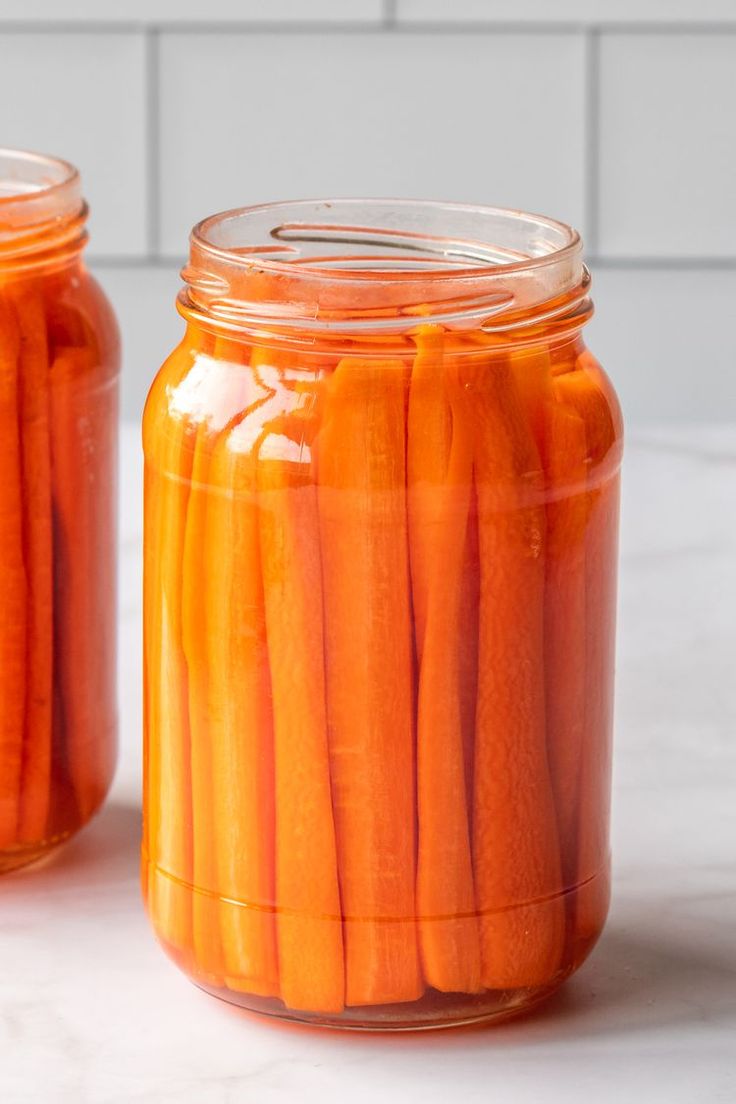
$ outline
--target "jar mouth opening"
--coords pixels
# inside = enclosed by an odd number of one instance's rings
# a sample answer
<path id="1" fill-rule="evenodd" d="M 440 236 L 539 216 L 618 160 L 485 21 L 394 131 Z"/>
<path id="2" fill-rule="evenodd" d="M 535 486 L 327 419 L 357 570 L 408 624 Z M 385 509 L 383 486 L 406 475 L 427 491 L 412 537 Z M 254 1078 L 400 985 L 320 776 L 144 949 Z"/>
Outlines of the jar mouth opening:
<path id="1" fill-rule="evenodd" d="M 72 164 L 59 158 L 36 152 L 4 148 L 0 147 L 0 204 L 6 204 L 36 195 L 41 192 L 49 194 L 77 181 L 79 176 L 78 171 Z"/>
<path id="2" fill-rule="evenodd" d="M 208 253 L 245 266 L 257 265 L 268 270 L 293 274 L 295 268 L 306 277 L 322 273 L 330 280 L 414 280 L 419 269 L 426 276 L 454 279 L 487 273 L 488 268 L 511 270 L 549 264 L 580 245 L 580 235 L 570 226 L 548 217 L 513 209 L 426 200 L 349 198 L 345 199 L 285 201 L 233 209 L 205 218 L 193 228 L 191 240 Z M 370 251 L 356 254 L 346 253 L 343 247 L 353 245 Z M 307 246 L 323 247 L 309 252 Z"/>
<path id="3" fill-rule="evenodd" d="M 0 261 L 7 261 L 21 256 L 45 251 L 83 238 L 83 225 L 86 218 L 86 206 L 82 197 L 80 176 L 76 167 L 61 158 L 31 151 L 0 148 Z"/>
<path id="4" fill-rule="evenodd" d="M 233 326 L 268 322 L 281 328 L 312 326 L 315 330 L 404 332 L 417 324 L 418 314 L 425 320 L 464 327 L 483 318 L 529 309 L 572 291 L 582 279 L 581 240 L 576 230 L 554 219 L 513 209 L 424 200 L 347 198 L 279 202 L 224 211 L 199 222 L 192 230 L 190 262 L 181 273 L 188 286 L 181 302 Z"/>

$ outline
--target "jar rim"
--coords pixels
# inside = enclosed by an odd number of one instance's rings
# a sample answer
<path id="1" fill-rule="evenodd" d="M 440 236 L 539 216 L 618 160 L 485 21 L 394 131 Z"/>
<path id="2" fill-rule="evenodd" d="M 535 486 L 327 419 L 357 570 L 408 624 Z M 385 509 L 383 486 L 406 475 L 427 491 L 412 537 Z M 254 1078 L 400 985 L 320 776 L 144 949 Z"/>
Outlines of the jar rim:
<path id="1" fill-rule="evenodd" d="M 75 166 L 62 158 L 38 152 L 0 147 L 0 260 L 4 262 L 84 240 L 83 225 L 88 212 L 82 196 L 80 174 Z"/>
<path id="2" fill-rule="evenodd" d="M 423 199 L 346 197 L 329 199 L 278 201 L 229 209 L 209 216 L 196 224 L 191 233 L 191 241 L 211 253 L 247 265 L 257 262 L 260 266 L 276 271 L 293 272 L 294 259 L 280 260 L 274 255 L 278 252 L 294 252 L 293 247 L 243 242 L 229 246 L 215 240 L 212 232 L 234 223 L 259 223 L 259 216 L 313 210 L 326 213 L 339 209 L 359 209 L 363 207 L 385 207 L 402 212 L 418 211 L 425 215 L 432 212 L 446 217 L 459 214 L 480 219 L 506 220 L 520 226 L 525 223 L 532 227 L 544 228 L 560 236 L 561 244 L 514 260 L 496 261 L 487 247 L 493 243 L 476 240 L 461 241 L 444 236 L 448 246 L 444 256 L 461 255 L 460 246 L 467 246 L 466 258 L 478 261 L 461 268 L 443 265 L 426 270 L 424 274 L 458 278 L 474 272 L 487 273 L 489 264 L 510 271 L 553 263 L 581 246 L 580 234 L 573 227 L 551 217 L 517 209 L 485 205 Z M 331 268 L 307 263 L 299 266 L 303 273 L 328 273 L 332 279 L 366 279 L 364 269 Z M 284 220 L 270 229 L 270 236 L 282 241 L 300 239 L 286 238 L 284 232 L 301 227 L 306 230 L 324 229 L 335 224 L 326 223 L 319 227 L 306 223 L 289 223 Z M 400 237 L 425 238 L 428 248 L 442 255 L 438 247 L 440 239 L 433 235 L 411 232 Z M 381 279 L 407 279 L 410 269 L 403 269 L 392 273 L 380 273 Z M 378 227 L 360 226 L 345 227 L 350 230 L 376 232 Z M 374 279 L 380 274 L 373 270 Z M 536 238 L 537 246 L 543 244 Z"/>
<path id="3" fill-rule="evenodd" d="M 574 292 L 583 280 L 580 233 L 561 221 L 515 209 L 430 200 L 344 198 L 286 201 L 229 209 L 202 220 L 192 229 L 190 259 L 182 274 L 187 287 L 179 303 L 233 328 L 259 326 L 339 332 L 404 332 L 417 325 L 417 318 L 462 328 L 493 316 L 520 313 Z"/>

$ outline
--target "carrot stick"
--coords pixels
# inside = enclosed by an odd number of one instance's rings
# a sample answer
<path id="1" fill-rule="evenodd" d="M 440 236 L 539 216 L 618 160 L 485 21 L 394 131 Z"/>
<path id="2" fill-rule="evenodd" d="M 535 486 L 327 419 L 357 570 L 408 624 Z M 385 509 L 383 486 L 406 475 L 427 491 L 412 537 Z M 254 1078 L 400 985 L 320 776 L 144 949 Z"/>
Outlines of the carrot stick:
<path id="1" fill-rule="evenodd" d="M 64 835 L 79 824 L 81 819 L 74 778 L 71 770 L 67 732 L 70 721 L 67 703 L 71 679 L 69 668 L 72 658 L 68 652 L 75 638 L 62 612 L 68 576 L 67 564 L 73 557 L 73 539 L 66 533 L 71 513 L 69 488 L 59 487 L 61 475 L 65 480 L 72 466 L 70 452 L 73 445 L 73 434 L 67 432 L 72 422 L 68 390 L 77 378 L 91 368 L 89 350 L 75 346 L 60 346 L 53 350 L 49 344 L 49 430 L 51 461 L 51 505 L 53 560 L 53 664 L 51 756 L 50 771 L 52 782 L 50 788 L 47 830 L 48 838 Z M 64 396 L 64 402 L 54 399 L 54 391 L 58 385 Z M 83 510 L 80 516 L 83 522 L 85 514 Z M 67 437 L 71 443 L 66 447 Z"/>
<path id="2" fill-rule="evenodd" d="M 584 421 L 586 436 L 587 493 L 585 543 L 585 690 L 584 735 L 575 806 L 578 810 L 576 872 L 579 889 L 575 920 L 577 936 L 583 940 L 594 938 L 601 930 L 608 907 L 609 891 L 608 867 L 609 861 L 608 827 L 609 817 L 615 632 L 620 442 L 621 434 L 620 413 L 607 380 L 593 360 L 586 353 L 579 359 L 580 369 L 556 376 L 555 388 L 560 397 Z"/>
<path id="3" fill-rule="evenodd" d="M 161 416 L 161 424 L 145 427 L 147 463 L 145 484 L 146 570 L 144 585 L 146 596 L 145 642 L 146 664 L 146 772 L 147 810 L 146 833 L 150 866 L 148 894 L 149 906 L 158 934 L 175 948 L 189 953 L 192 939 L 192 920 L 189 894 L 178 887 L 192 884 L 192 830 L 187 668 L 182 643 L 182 562 L 195 430 L 190 415 L 192 401 L 174 401 L 192 372 L 196 348 L 177 350 L 161 373 L 160 382 L 175 397 Z M 157 409 L 156 401 L 150 401 L 150 408 Z"/>
<path id="4" fill-rule="evenodd" d="M 474 483 L 471 487 L 461 583 L 459 623 L 462 629 L 458 643 L 461 720 L 464 753 L 468 824 L 472 839 L 472 817 L 473 811 L 475 722 L 478 676 L 478 644 L 480 591 L 479 584 L 480 572 L 477 495 Z"/>
<path id="5" fill-rule="evenodd" d="M 278 947 L 281 995 L 287 1008 L 339 1013 L 344 1007 L 344 970 L 342 924 L 330 782 L 325 705 L 322 591 L 317 498 L 309 463 L 302 459 L 302 450 L 284 437 L 266 435 L 258 453 L 257 474 L 262 563 L 268 644 L 273 692 L 276 795 L 276 889 Z"/>
<path id="6" fill-rule="evenodd" d="M 416 823 L 412 683 L 413 675 L 405 484 L 406 372 L 401 362 L 353 358 L 340 361 L 325 391 L 324 422 L 317 438 L 320 522 L 323 564 L 328 726 L 341 896 L 345 922 L 346 1002 L 349 1006 L 416 1000 L 422 991 L 414 917 Z"/>
<path id="7" fill-rule="evenodd" d="M 508 354 L 520 399 L 542 459 L 546 491 L 546 531 L 544 633 L 545 704 L 550 771 L 557 812 L 564 887 L 571 888 L 575 883 L 577 864 L 577 810 L 580 764 L 583 753 L 585 693 L 585 559 L 584 546 L 587 509 L 585 491 L 587 473 L 585 425 L 579 415 L 560 398 L 553 373 L 558 363 L 569 364 L 574 360 L 574 347 L 569 343 L 554 349 L 534 346 Z"/>
<path id="8" fill-rule="evenodd" d="M 210 979 L 219 982 L 224 969 L 219 931 L 219 903 L 216 896 L 217 884 L 214 826 L 212 764 L 208 709 L 208 681 L 206 611 L 203 589 L 203 555 L 206 530 L 207 483 L 210 455 L 215 442 L 205 421 L 201 421 L 197 427 L 186 518 L 182 575 L 182 639 L 188 674 L 188 700 L 191 768 L 193 863 L 193 946 L 198 971 L 214 976 Z"/>
<path id="9" fill-rule="evenodd" d="M 251 455 L 253 440 L 244 416 L 232 429 L 223 431 L 213 449 L 208 478 L 211 489 L 207 506 L 204 554 L 209 727 L 212 762 L 212 798 L 217 885 L 221 897 L 220 924 L 225 981 L 229 988 L 266 996 L 279 995 L 274 909 L 274 846 L 273 741 L 270 678 L 266 648 L 264 599 L 261 579 L 254 462 Z"/>
<path id="10" fill-rule="evenodd" d="M 585 540 L 587 505 L 585 491 L 587 474 L 585 425 L 575 410 L 554 401 L 548 407 L 545 452 L 547 537 L 545 567 L 545 696 L 550 769 L 557 813 L 565 889 L 574 886 L 577 872 L 578 807 L 581 761 L 584 754 L 586 681 Z"/>
<path id="11" fill-rule="evenodd" d="M 422 611 L 418 623 L 419 682 L 417 740 L 418 857 L 417 862 L 417 910 L 422 961 L 426 981 L 438 990 L 473 992 L 480 990 L 480 949 L 475 904 L 466 792 L 466 760 L 462 721 L 461 647 L 468 627 L 460 622 L 467 531 L 472 487 L 472 442 L 459 404 L 455 401 L 450 442 L 447 428 L 452 400 L 442 356 L 442 335 L 432 327 L 424 327 L 417 337 L 418 352 L 412 371 L 409 402 L 407 462 L 410 554 L 414 611 Z"/>
<path id="12" fill-rule="evenodd" d="M 198 969 L 220 981 L 225 968 L 219 926 L 220 906 L 217 875 L 213 770 L 209 716 L 209 672 L 207 652 L 207 610 L 203 585 L 207 524 L 208 487 L 210 459 L 219 434 L 239 411 L 244 382 L 240 367 L 234 373 L 227 364 L 217 373 L 214 362 L 209 367 L 202 388 L 202 409 L 199 413 L 191 472 L 191 485 L 187 504 L 182 573 L 182 635 L 184 654 L 187 662 L 192 802 L 193 883 L 197 890 L 193 898 L 193 942 Z"/>
<path id="13" fill-rule="evenodd" d="M 16 843 L 20 803 L 25 697 L 27 622 L 26 597 L 26 578 L 23 555 L 22 466 L 18 420 L 20 336 L 15 318 L 8 305 L 0 300 L 0 437 L 3 443 L 3 477 L 0 483 L 0 607 L 2 611 L 0 622 L 0 848 Z"/>
<path id="14" fill-rule="evenodd" d="M 437 504 L 438 488 L 445 484 L 450 457 L 453 425 L 450 405 L 447 397 L 443 366 L 443 333 L 439 326 L 425 325 L 420 328 L 416 339 L 417 351 L 412 368 L 408 410 L 407 476 L 410 488 L 407 498 L 408 528 L 409 533 L 413 612 L 418 656 L 420 660 L 423 652 L 428 602 L 436 572 L 435 531 L 442 525 Z"/>
<path id="15" fill-rule="evenodd" d="M 49 813 L 53 698 L 53 554 L 52 541 L 49 370 L 45 320 L 42 299 L 34 288 L 17 291 L 13 296 L 20 329 L 19 378 L 24 515 L 24 541 L 28 590 L 28 620 L 25 722 L 26 726 L 18 837 L 20 842 L 37 842 L 45 838 Z"/>
<path id="16" fill-rule="evenodd" d="M 101 386 L 90 379 L 88 349 L 69 349 L 56 354 L 50 373 L 52 504 L 54 523 L 54 613 L 56 649 L 67 766 L 76 796 L 79 820 L 84 823 L 98 808 L 110 783 L 115 757 L 115 715 L 104 708 L 115 703 L 114 668 L 109 651 L 115 647 L 113 623 L 115 599 L 114 558 L 116 505 L 114 476 L 116 460 L 111 438 L 117 415 L 115 381 Z"/>
<path id="17" fill-rule="evenodd" d="M 560 856 L 545 744 L 543 665 L 544 518 L 539 457 L 507 363 L 485 360 L 473 373 L 465 397 L 472 426 L 479 515 L 480 589 L 478 697 L 476 727 L 473 845 L 476 894 L 481 920 L 482 981 L 487 988 L 501 989 L 550 983 L 560 965 L 564 934 Z"/>

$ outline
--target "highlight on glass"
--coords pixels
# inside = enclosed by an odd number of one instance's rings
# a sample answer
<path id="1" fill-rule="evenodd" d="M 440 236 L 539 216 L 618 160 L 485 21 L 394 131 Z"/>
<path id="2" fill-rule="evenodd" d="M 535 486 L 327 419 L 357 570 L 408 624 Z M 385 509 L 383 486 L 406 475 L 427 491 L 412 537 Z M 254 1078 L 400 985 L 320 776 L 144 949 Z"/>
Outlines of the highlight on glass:
<path id="1" fill-rule="evenodd" d="M 101 805 L 113 775 L 116 741 L 115 677 L 117 394 L 120 338 L 110 306 L 84 264 L 86 208 L 77 169 L 65 162 L 45 155 L 0 149 L 0 569 L 0 873 L 39 859 L 81 827 Z"/>
<path id="2" fill-rule="evenodd" d="M 221 997 L 270 1015 L 330 1025 L 378 1029 L 434 1027 L 508 1016 L 548 996 L 582 963 L 601 933 L 609 902 L 609 792 L 621 417 L 612 386 L 582 340 L 592 310 L 578 233 L 552 219 L 507 210 L 425 202 L 338 200 L 270 205 L 218 214 L 195 227 L 178 305 L 186 331 L 152 385 L 145 413 L 145 808 L 142 878 L 149 915 L 164 948 L 198 985 Z"/>

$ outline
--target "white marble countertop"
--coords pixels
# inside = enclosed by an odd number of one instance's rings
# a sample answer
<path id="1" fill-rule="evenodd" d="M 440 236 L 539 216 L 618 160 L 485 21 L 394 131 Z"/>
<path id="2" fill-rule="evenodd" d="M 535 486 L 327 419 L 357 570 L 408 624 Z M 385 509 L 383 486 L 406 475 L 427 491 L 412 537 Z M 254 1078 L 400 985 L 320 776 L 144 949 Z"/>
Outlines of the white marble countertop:
<path id="1" fill-rule="evenodd" d="M 626 456 L 621 588 L 614 813 L 614 904 L 605 934 L 593 956 L 566 988 L 533 1016 L 493 1028 L 388 1037 L 322 1032 L 261 1021 L 197 991 L 159 951 L 147 926 L 138 889 L 140 734 L 140 460 L 135 429 L 125 429 L 123 448 L 121 675 L 122 746 L 120 767 L 109 803 L 93 824 L 46 866 L 7 876 L 0 883 L 0 1099 L 7 1104 L 174 1104 L 362 1102 L 572 1102 L 669 1104 L 736 1101 L 736 427 L 651 428 L 630 434 Z"/>

